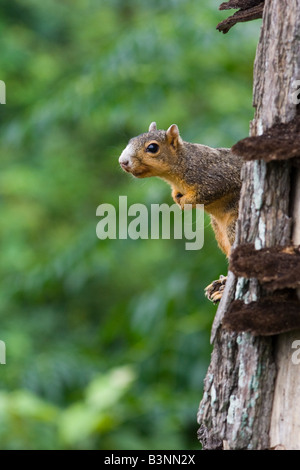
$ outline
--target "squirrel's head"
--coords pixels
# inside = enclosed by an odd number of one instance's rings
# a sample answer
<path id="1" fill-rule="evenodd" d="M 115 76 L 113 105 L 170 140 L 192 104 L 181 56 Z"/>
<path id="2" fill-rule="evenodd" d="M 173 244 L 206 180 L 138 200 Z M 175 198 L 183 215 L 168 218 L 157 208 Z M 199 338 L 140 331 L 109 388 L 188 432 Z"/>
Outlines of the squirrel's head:
<path id="1" fill-rule="evenodd" d="M 178 128 L 176 124 L 171 125 L 167 131 L 157 129 L 155 121 L 149 125 L 149 131 L 131 139 L 119 158 L 119 162 L 124 171 L 128 172 L 137 177 L 141 178 L 153 176 L 163 176 L 169 173 L 170 169 L 174 164 L 179 154 L 179 149 L 182 144 L 182 140 L 180 136 Z"/>

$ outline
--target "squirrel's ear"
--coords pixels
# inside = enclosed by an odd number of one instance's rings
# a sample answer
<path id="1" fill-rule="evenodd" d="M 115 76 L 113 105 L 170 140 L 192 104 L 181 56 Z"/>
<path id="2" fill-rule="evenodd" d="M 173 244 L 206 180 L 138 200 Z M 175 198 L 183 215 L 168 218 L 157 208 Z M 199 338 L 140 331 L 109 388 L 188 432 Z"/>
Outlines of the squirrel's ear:
<path id="1" fill-rule="evenodd" d="M 168 129 L 166 133 L 169 144 L 173 146 L 175 148 L 177 148 L 177 146 L 181 139 L 180 136 L 178 127 L 175 123 L 168 128 Z"/>
<path id="2" fill-rule="evenodd" d="M 149 127 L 149 132 L 156 131 L 157 129 L 157 127 L 156 122 L 152 122 Z"/>

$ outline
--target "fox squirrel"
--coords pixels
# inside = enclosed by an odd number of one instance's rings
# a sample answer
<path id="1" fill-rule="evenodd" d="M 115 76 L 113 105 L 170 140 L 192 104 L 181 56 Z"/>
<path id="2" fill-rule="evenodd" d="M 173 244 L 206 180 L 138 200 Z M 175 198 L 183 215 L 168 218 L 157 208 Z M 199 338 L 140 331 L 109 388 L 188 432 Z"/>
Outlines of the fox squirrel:
<path id="1" fill-rule="evenodd" d="M 149 127 L 149 131 L 131 139 L 119 158 L 119 163 L 124 170 L 139 178 L 154 176 L 160 177 L 171 185 L 173 199 L 182 209 L 187 204 L 204 204 L 204 208 L 211 218 L 211 223 L 219 246 L 228 258 L 235 236 L 235 227 L 238 214 L 238 205 L 241 186 L 240 174 L 242 163 L 241 159 L 232 153 L 230 149 L 222 148 L 215 149 L 207 146 L 185 142 L 181 138 L 176 124 L 171 125 L 167 131 L 157 129 L 156 123 L 152 122 Z M 214 302 L 220 301 L 227 277 L 221 276 L 219 280 L 215 281 L 205 289 L 207 297 Z"/>

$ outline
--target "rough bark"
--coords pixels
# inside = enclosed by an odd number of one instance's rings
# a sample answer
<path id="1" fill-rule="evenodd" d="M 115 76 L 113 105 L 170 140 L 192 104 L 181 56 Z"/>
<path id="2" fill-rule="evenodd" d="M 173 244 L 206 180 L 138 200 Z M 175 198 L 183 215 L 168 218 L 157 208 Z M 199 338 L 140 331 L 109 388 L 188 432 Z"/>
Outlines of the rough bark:
<path id="1" fill-rule="evenodd" d="M 281 444 L 287 448 L 295 448 L 295 439 L 290 447 L 291 431 L 282 432 L 282 415 L 289 408 L 288 426 L 297 432 L 299 446 L 300 413 L 299 405 L 295 407 L 300 391 L 300 375 L 298 369 L 290 367 L 291 358 L 288 353 L 292 338 L 300 339 L 300 332 L 284 334 L 276 338 L 255 336 L 249 333 L 230 333 L 221 327 L 233 301 L 240 300 L 246 305 L 264 298 L 266 292 L 255 278 L 236 277 L 230 272 L 225 290 L 217 312 L 212 330 L 214 345 L 211 362 L 204 384 L 204 394 L 198 411 L 199 438 L 205 449 L 225 448 L 234 449 L 265 449 Z M 266 0 L 264 8 L 263 25 L 255 59 L 253 103 L 256 109 L 255 118 L 251 124 L 250 135 L 255 136 L 262 134 L 277 122 L 287 122 L 294 118 L 297 112 L 297 107 L 291 98 L 296 80 L 300 78 L 299 32 L 300 28 L 300 0 Z M 290 245 L 292 232 L 291 204 L 296 195 L 291 190 L 291 161 L 274 161 L 267 163 L 262 160 L 244 163 L 242 174 L 243 183 L 240 204 L 240 209 L 235 246 L 252 243 L 257 250 L 268 247 Z M 278 370 L 271 430 L 271 444 L 269 436 L 277 362 Z M 299 200 L 294 206 L 294 215 L 299 209 Z"/>
<path id="2" fill-rule="evenodd" d="M 271 420 L 270 437 L 270 445 L 274 448 L 281 445 L 283 449 L 296 450 L 300 450 L 300 363 L 292 361 L 293 347 L 294 342 L 299 342 L 300 338 L 300 330 L 297 330 L 278 336 L 276 343 L 276 362 L 278 371 L 277 373 L 276 382 Z M 294 182 L 293 205 L 293 217 L 294 221 L 293 234 L 293 241 L 295 245 L 300 245 L 300 170 L 298 169 L 295 175 Z M 298 289 L 298 296 L 300 300 L 300 289 Z"/>

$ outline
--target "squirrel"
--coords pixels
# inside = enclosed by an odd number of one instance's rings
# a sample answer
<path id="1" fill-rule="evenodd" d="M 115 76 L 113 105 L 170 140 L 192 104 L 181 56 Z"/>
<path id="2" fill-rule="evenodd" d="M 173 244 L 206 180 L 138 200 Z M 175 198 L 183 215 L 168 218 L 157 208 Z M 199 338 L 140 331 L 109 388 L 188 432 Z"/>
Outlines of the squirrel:
<path id="1" fill-rule="evenodd" d="M 119 158 L 119 163 L 123 170 L 139 178 L 155 176 L 159 177 L 171 185 L 173 200 L 183 209 L 185 204 L 204 204 L 204 209 L 210 216 L 213 229 L 219 246 L 228 258 L 235 238 L 235 227 L 238 216 L 238 208 L 241 185 L 240 175 L 242 164 L 242 159 L 235 155 L 227 148 L 213 148 L 203 145 L 186 142 L 181 138 L 177 124 L 171 125 L 167 131 L 157 129 L 156 123 L 152 121 L 147 132 L 131 139 Z M 208 299 L 216 303 L 221 299 L 226 280 L 226 276 L 220 276 L 219 280 L 213 282 L 204 290 Z"/>

